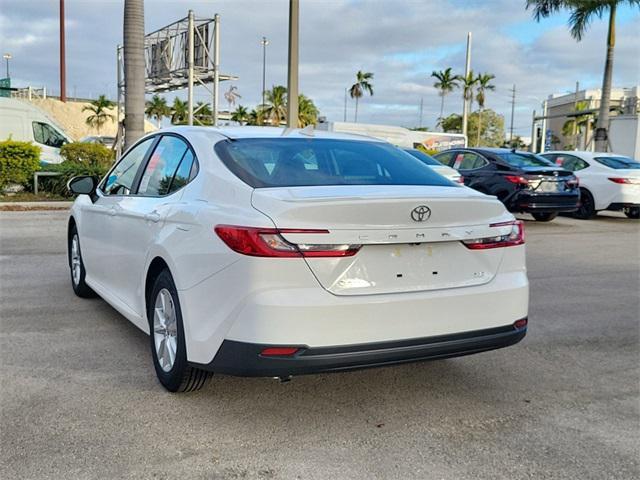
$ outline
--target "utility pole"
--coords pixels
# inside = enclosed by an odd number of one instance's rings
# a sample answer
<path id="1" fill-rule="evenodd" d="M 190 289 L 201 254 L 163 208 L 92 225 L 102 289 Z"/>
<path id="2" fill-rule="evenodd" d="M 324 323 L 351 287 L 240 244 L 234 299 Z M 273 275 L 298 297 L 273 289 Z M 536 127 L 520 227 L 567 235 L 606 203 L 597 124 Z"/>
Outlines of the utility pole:
<path id="1" fill-rule="evenodd" d="M 471 51 L 472 33 L 468 31 L 467 40 L 466 55 L 465 78 L 468 78 L 471 68 Z M 468 123 L 469 107 L 468 103 L 463 91 L 463 108 L 462 131 L 463 135 L 467 136 L 468 130 Z"/>
<path id="2" fill-rule="evenodd" d="M 194 14 L 192 10 L 188 10 L 188 51 L 187 55 L 188 73 L 188 125 L 192 126 L 194 118 L 193 100 L 194 80 Z"/>
<path id="3" fill-rule="evenodd" d="M 536 136 L 536 112 L 537 111 L 533 110 L 532 117 L 531 141 L 530 149 L 531 153 L 536 153 L 536 145 L 537 141 Z"/>
<path id="4" fill-rule="evenodd" d="M 60 47 L 59 51 L 60 55 L 60 99 L 62 102 L 66 102 L 66 65 L 65 42 L 65 19 L 64 0 L 60 0 L 59 5 L 59 21 L 60 25 L 59 28 Z"/>
<path id="5" fill-rule="evenodd" d="M 299 0 L 290 0 L 289 15 L 289 53 L 288 60 L 287 109 L 287 128 L 296 128 L 298 125 L 298 74 L 299 48 Z"/>
<path id="6" fill-rule="evenodd" d="M 346 122 L 347 120 L 347 100 L 348 88 L 345 88 L 344 99 L 344 112 L 343 121 Z"/>
<path id="7" fill-rule="evenodd" d="M 214 101 L 212 116 L 213 116 L 212 121 L 214 127 L 218 125 L 219 107 L 219 83 L 220 47 L 220 15 L 215 13 L 214 18 L 215 31 L 214 29 L 214 55 L 213 59 L 214 65 L 214 83 L 213 87 Z"/>
<path id="8" fill-rule="evenodd" d="M 512 145 L 513 138 L 514 124 L 514 116 L 515 102 L 516 86 L 514 83 L 512 90 L 511 109 L 510 130 L 510 134 L 509 141 L 511 147 Z"/>
<path id="9" fill-rule="evenodd" d="M 422 128 L 423 116 L 423 98 L 422 96 L 420 100 L 419 117 L 419 128 Z"/>
<path id="10" fill-rule="evenodd" d="M 542 125 L 541 138 L 540 153 L 544 153 L 545 151 L 546 145 L 546 141 L 547 119 L 547 100 L 544 100 L 543 105 L 543 116 Z"/>
<path id="11" fill-rule="evenodd" d="M 263 36 L 261 42 L 262 47 L 263 45 L 263 58 L 262 81 L 262 108 L 264 108 L 265 102 L 266 80 L 266 48 L 269 42 L 265 36 Z"/>
<path id="12" fill-rule="evenodd" d="M 9 53 L 5 53 L 3 56 L 6 62 L 6 78 L 10 78 L 10 74 L 9 63 L 10 59 L 12 59 L 12 55 Z"/>

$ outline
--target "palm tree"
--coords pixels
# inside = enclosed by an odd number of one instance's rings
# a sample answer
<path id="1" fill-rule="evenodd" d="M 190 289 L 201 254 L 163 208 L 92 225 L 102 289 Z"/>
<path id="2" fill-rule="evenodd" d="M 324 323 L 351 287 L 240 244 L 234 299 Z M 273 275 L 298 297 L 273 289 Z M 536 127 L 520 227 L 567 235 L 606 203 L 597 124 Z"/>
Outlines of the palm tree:
<path id="1" fill-rule="evenodd" d="M 174 125 L 185 125 L 188 120 L 188 107 L 187 102 L 175 97 L 173 104 L 171 108 L 171 123 Z"/>
<path id="2" fill-rule="evenodd" d="M 470 113 L 469 109 L 472 104 L 474 96 L 473 94 L 475 86 L 477 82 L 477 77 L 475 77 L 472 70 L 470 70 L 467 75 L 461 78 L 462 83 L 463 95 L 463 99 L 465 106 L 466 111 L 469 113 L 465 116 L 463 111 L 463 117 L 462 132 L 468 135 L 468 121 Z"/>
<path id="3" fill-rule="evenodd" d="M 113 121 L 115 117 L 105 110 L 113 108 L 115 104 L 104 95 L 100 95 L 97 100 L 92 101 L 90 104 L 83 107 L 82 111 L 88 111 L 92 113 L 85 120 L 86 124 L 93 128 L 96 128 L 99 136 L 100 134 L 100 129 L 108 120 Z"/>
<path id="4" fill-rule="evenodd" d="M 147 101 L 146 104 L 145 114 L 150 117 L 155 119 L 157 123 L 158 128 L 161 128 L 161 124 L 163 117 L 171 115 L 171 110 L 168 105 L 165 98 L 159 97 L 158 95 L 154 95 L 151 100 Z"/>
<path id="5" fill-rule="evenodd" d="M 200 101 L 195 105 L 194 112 L 194 119 L 202 125 L 212 125 L 213 121 L 212 118 L 213 114 L 211 109 L 210 104 Z"/>
<path id="6" fill-rule="evenodd" d="M 495 75 L 487 73 L 479 74 L 476 78 L 477 87 L 476 92 L 476 101 L 478 104 L 479 109 L 477 139 L 476 146 L 480 146 L 480 135 L 482 123 L 482 110 L 484 109 L 486 92 L 490 90 L 495 90 L 495 86 L 489 82 L 495 78 Z"/>
<path id="7" fill-rule="evenodd" d="M 584 115 L 574 116 L 570 118 L 563 124 L 562 131 L 563 136 L 572 138 L 573 142 L 573 148 L 578 148 L 578 136 L 582 134 L 585 126 L 590 128 L 594 126 L 595 120 L 588 114 L 582 114 Z M 581 112 L 589 109 L 590 102 L 586 101 L 577 102 L 574 112 Z"/>
<path id="8" fill-rule="evenodd" d="M 125 97 L 125 148 L 129 147 L 144 135 L 145 85 L 144 29 L 144 0 L 124 0 L 124 9 L 123 41 L 124 51 Z"/>
<path id="9" fill-rule="evenodd" d="M 439 94 L 441 97 L 441 104 L 439 120 L 440 122 L 443 117 L 445 96 L 450 93 L 459 86 L 458 81 L 462 80 L 461 76 L 452 74 L 452 68 L 450 67 L 442 71 L 433 71 L 431 76 L 437 79 L 433 86 L 439 90 Z"/>
<path id="10" fill-rule="evenodd" d="M 365 93 L 369 93 L 373 97 L 373 86 L 370 80 L 373 80 L 374 74 L 370 72 L 362 72 L 360 69 L 356 74 L 356 82 L 351 86 L 349 91 L 351 98 L 354 98 L 356 102 L 355 108 L 355 112 L 354 121 L 357 122 L 358 110 L 358 104 L 359 100 Z"/>
<path id="11" fill-rule="evenodd" d="M 273 125 L 277 126 L 286 119 L 287 109 L 286 110 L 287 90 L 283 85 L 272 86 L 272 89 L 267 91 L 265 95 L 265 104 L 261 110 L 263 114 L 262 116 L 264 121 L 268 121 Z"/>
<path id="12" fill-rule="evenodd" d="M 603 78 L 601 100 L 596 130 L 595 143 L 595 151 L 606 151 L 608 144 L 607 133 L 608 127 L 614 54 L 615 40 L 615 24 L 617 7 L 626 4 L 633 6 L 640 6 L 640 0 L 537 0 L 527 0 L 526 9 L 533 7 L 533 15 L 537 22 L 564 8 L 570 9 L 571 13 L 569 21 L 571 35 L 578 41 L 582 39 L 591 21 L 596 16 L 600 18 L 608 13 L 609 19 L 606 57 Z"/>
<path id="13" fill-rule="evenodd" d="M 298 109 L 298 127 L 302 128 L 308 125 L 315 125 L 317 122 L 317 117 L 319 112 L 317 108 L 311 99 L 307 97 L 303 94 L 299 94 L 298 99 L 299 108 Z"/>
<path id="14" fill-rule="evenodd" d="M 250 110 L 252 111 L 248 113 L 246 125 L 260 125 L 264 124 L 264 119 L 263 110 L 259 108 L 258 110 L 254 109 Z"/>
<path id="15" fill-rule="evenodd" d="M 243 105 L 238 105 L 238 106 L 231 116 L 231 120 L 239 123 L 240 125 L 244 125 L 244 121 L 245 123 L 249 118 L 249 113 L 246 107 L 242 106 Z"/>

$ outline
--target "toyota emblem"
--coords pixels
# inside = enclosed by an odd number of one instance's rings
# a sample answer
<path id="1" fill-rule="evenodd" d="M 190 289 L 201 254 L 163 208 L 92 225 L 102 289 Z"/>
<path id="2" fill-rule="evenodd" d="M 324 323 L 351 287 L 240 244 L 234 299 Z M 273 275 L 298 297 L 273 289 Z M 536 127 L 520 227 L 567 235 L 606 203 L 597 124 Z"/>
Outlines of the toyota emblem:
<path id="1" fill-rule="evenodd" d="M 427 220 L 430 218 L 431 212 L 430 208 L 424 205 L 419 206 L 414 208 L 411 212 L 411 217 L 414 221 L 418 222 L 422 222 Z"/>

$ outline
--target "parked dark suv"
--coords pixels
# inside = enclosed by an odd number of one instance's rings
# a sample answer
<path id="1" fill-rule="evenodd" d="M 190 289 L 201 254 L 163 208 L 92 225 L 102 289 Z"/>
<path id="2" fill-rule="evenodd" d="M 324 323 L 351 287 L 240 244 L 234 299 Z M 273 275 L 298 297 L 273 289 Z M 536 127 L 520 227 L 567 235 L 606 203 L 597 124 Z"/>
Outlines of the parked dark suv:
<path id="1" fill-rule="evenodd" d="M 529 212 L 537 221 L 549 221 L 556 217 L 558 213 L 574 211 L 578 208 L 580 196 L 577 178 L 570 172 L 553 164 L 542 157 L 526 152 L 496 148 L 466 148 L 446 150 L 433 156 L 440 162 L 457 170 L 463 175 L 465 185 L 487 194 L 497 196 L 511 212 Z"/>

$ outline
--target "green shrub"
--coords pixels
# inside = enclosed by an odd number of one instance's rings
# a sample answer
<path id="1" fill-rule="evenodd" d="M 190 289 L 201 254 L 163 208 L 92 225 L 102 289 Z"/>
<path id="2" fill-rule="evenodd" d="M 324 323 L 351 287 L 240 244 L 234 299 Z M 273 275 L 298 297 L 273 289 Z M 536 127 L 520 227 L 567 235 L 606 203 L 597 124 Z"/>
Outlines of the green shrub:
<path id="1" fill-rule="evenodd" d="M 29 142 L 23 142 L 10 140 L 0 141 L 0 189 L 11 183 L 26 184 L 30 182 L 35 171 L 39 170 L 40 166 L 40 155 L 41 151 L 40 147 L 34 145 Z"/>
<path id="2" fill-rule="evenodd" d="M 41 190 L 57 195 L 72 197 L 72 193 L 68 191 L 67 186 L 68 181 L 75 176 L 86 175 L 94 176 L 100 178 L 104 176 L 109 169 L 109 165 L 93 165 L 77 162 L 69 161 L 65 161 L 59 164 L 51 165 L 47 166 L 47 171 L 58 172 L 62 175 L 50 177 L 41 177 L 39 180 L 39 186 Z"/>
<path id="3" fill-rule="evenodd" d="M 102 144 L 98 143 L 87 143 L 75 142 L 64 145 L 59 152 L 64 161 L 92 166 L 108 167 L 113 163 L 115 156 L 114 151 Z"/>

